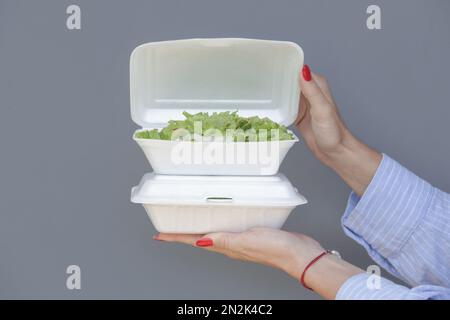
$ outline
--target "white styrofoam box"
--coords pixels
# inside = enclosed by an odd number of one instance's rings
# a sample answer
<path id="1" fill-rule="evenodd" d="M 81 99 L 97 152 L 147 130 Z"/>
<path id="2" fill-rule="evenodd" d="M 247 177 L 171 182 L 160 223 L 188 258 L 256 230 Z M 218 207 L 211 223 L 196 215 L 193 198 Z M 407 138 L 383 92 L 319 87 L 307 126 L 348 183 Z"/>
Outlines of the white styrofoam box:
<path id="1" fill-rule="evenodd" d="M 179 120 L 184 118 L 181 112 L 186 111 L 190 113 L 205 112 L 238 111 L 238 115 L 267 117 L 286 126 L 291 125 L 297 117 L 300 94 L 298 78 L 304 59 L 302 49 L 295 43 L 284 41 L 257 40 L 253 39 L 221 38 L 217 39 L 193 39 L 157 42 L 140 45 L 132 53 L 130 59 L 130 84 L 131 118 L 143 129 L 163 128 L 169 120 Z M 179 142 L 142 139 L 134 139 L 143 150 L 156 173 L 170 174 L 261 175 L 268 175 L 276 173 L 286 153 L 298 139 L 280 142 L 280 148 L 270 148 L 271 152 L 280 154 L 269 155 L 271 159 L 279 161 L 275 169 L 266 170 L 263 166 L 262 160 L 255 164 L 236 162 L 225 166 L 204 161 L 199 165 L 185 163 L 181 165 L 173 160 L 173 152 Z M 239 142 L 220 142 L 235 147 L 238 153 L 250 151 L 247 147 L 238 147 Z M 254 142 L 261 149 L 265 149 L 270 142 Z M 204 149 L 196 147 L 194 153 L 204 154 Z"/>
<path id="2" fill-rule="evenodd" d="M 221 206 L 195 206 L 189 205 L 185 206 L 167 205 L 159 205 L 143 204 L 157 232 L 166 233 L 201 234 L 205 234 L 213 232 L 242 232 L 253 227 L 268 227 L 280 229 L 290 214 L 292 208 L 243 207 L 234 207 L 231 212 L 228 207 Z"/>
<path id="3" fill-rule="evenodd" d="M 298 139 L 291 140 L 260 142 L 198 142 L 165 140 L 143 139 L 139 139 L 133 138 L 142 149 L 153 169 L 157 173 L 183 175 L 183 174 L 196 175 L 273 175 L 277 173 L 280 165 L 289 150 Z"/>
<path id="4" fill-rule="evenodd" d="M 132 189 L 131 202 L 142 204 L 146 210 L 157 231 L 167 233 L 176 233 L 199 234 L 222 231 L 233 232 L 240 232 L 253 227 L 263 227 L 280 228 L 294 208 L 299 205 L 306 204 L 307 200 L 295 189 L 283 174 L 271 176 L 191 176 L 159 175 L 153 173 L 148 173 L 142 178 L 140 184 Z"/>

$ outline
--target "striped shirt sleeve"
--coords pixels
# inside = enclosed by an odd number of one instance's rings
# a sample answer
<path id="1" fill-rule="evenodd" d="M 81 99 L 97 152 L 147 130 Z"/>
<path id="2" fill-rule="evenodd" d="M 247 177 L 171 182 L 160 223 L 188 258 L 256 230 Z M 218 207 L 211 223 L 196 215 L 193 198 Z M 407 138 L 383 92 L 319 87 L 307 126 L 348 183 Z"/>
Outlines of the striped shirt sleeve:
<path id="1" fill-rule="evenodd" d="M 336 300 L 446 300 L 450 299 L 450 290 L 447 288 L 430 285 L 423 285 L 412 288 L 412 289 L 396 284 L 389 280 L 380 277 L 379 286 L 375 287 L 367 284 L 372 281 L 371 280 L 372 275 L 364 273 L 353 276 L 342 285 L 337 294 Z"/>
<path id="2" fill-rule="evenodd" d="M 450 195 L 435 188 L 384 154 L 381 163 L 363 196 L 359 197 L 355 194 L 351 193 L 342 221 L 344 232 L 364 247 L 372 258 L 382 267 L 412 286 L 440 286 L 444 288 L 450 288 Z"/>

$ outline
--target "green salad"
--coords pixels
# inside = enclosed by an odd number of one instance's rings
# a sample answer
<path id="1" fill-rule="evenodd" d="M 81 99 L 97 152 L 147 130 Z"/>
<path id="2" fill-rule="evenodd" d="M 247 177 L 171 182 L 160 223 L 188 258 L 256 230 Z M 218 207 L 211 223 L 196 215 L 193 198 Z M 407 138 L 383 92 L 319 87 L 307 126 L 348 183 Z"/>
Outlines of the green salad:
<path id="1" fill-rule="evenodd" d="M 172 140 L 178 135 L 175 133 L 179 132 L 179 137 L 188 135 L 192 141 L 197 133 L 203 137 L 221 136 L 232 141 L 264 141 L 287 140 L 294 140 L 293 134 L 287 130 L 285 126 L 277 123 L 266 117 L 262 118 L 257 116 L 249 117 L 242 117 L 237 114 L 237 111 L 215 112 L 211 114 L 204 112 L 193 114 L 184 111 L 183 114 L 186 119 L 182 120 L 170 120 L 167 126 L 161 129 L 144 130 L 135 133 L 135 138 L 144 139 Z"/>

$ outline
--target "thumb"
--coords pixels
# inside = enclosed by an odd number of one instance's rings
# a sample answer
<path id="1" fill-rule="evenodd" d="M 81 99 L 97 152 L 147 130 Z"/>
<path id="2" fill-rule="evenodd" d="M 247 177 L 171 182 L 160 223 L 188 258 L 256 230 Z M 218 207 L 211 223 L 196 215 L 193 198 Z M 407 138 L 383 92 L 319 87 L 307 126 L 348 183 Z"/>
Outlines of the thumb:
<path id="1" fill-rule="evenodd" d="M 196 246 L 205 247 L 210 250 L 215 251 L 221 252 L 225 252 L 233 248 L 236 244 L 236 239 L 235 239 L 238 234 L 226 232 L 216 232 L 214 233 L 206 234 L 196 241 Z"/>
<path id="2" fill-rule="evenodd" d="M 311 110 L 311 114 L 314 118 L 314 115 L 319 116 L 322 114 L 327 115 L 333 109 L 328 99 L 321 89 L 318 83 L 315 78 L 315 76 L 310 70 L 309 66 L 306 64 L 304 64 L 300 78 L 300 85 L 301 91 L 303 95 L 308 101 L 310 105 Z"/>
<path id="3" fill-rule="evenodd" d="M 235 237 L 238 235 L 234 233 L 220 232 L 216 232 L 202 235 L 186 234 L 177 234 L 161 233 L 154 237 L 155 240 L 159 240 L 171 242 L 176 242 L 188 244 L 193 246 L 202 247 L 215 251 L 221 251 L 225 250 L 236 243 Z"/>

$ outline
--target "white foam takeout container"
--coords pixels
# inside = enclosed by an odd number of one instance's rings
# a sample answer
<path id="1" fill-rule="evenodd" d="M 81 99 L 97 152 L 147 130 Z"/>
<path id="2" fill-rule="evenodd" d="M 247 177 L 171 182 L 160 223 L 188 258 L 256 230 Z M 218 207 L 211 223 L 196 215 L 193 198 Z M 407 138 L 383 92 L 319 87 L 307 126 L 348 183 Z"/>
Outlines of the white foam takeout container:
<path id="1" fill-rule="evenodd" d="M 133 187 L 131 194 L 131 201 L 143 205 L 158 232 L 171 233 L 203 234 L 211 232 L 240 232 L 253 227 L 262 227 L 281 228 L 292 210 L 299 205 L 306 204 L 307 201 L 287 179 L 284 175 L 280 174 L 272 176 L 189 176 L 159 175 L 152 173 L 147 173 L 141 180 L 138 186 Z"/>
<path id="2" fill-rule="evenodd" d="M 224 38 L 222 39 L 192 39 L 149 43 L 138 46 L 132 53 L 130 59 L 130 82 L 131 116 L 134 122 L 142 127 L 136 131 L 164 127 L 169 120 L 183 119 L 182 110 L 190 113 L 203 112 L 238 111 L 238 115 L 267 117 L 286 126 L 292 125 L 297 116 L 300 91 L 298 83 L 299 72 L 303 64 L 303 50 L 293 42 L 246 39 Z M 155 172 L 160 174 L 197 175 L 272 175 L 276 173 L 288 150 L 299 140 L 295 136 L 294 140 L 266 142 L 186 142 L 143 139 L 134 139 L 142 149 Z M 192 149 L 183 149 L 183 157 L 176 156 L 181 144 Z M 214 159 L 207 154 L 222 155 Z M 231 154 L 230 150 L 234 150 L 232 157 L 224 158 Z"/>

